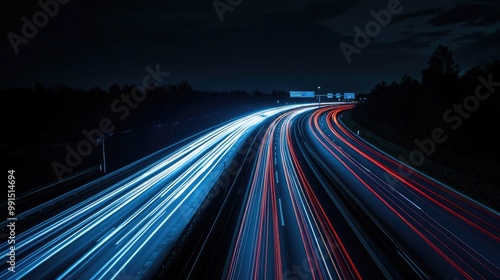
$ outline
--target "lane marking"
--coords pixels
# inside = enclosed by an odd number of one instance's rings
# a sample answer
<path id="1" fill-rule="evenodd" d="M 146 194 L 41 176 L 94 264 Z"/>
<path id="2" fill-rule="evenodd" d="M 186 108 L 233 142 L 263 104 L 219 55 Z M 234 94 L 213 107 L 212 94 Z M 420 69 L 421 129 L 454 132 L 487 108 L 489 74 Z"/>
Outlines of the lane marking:
<path id="1" fill-rule="evenodd" d="M 414 205 L 414 206 L 420 210 L 421 210 L 421 208 L 405 196 L 396 190 L 395 190 L 398 194 L 404 198 L 409 202 Z"/>
<path id="2" fill-rule="evenodd" d="M 370 170 L 366 167 L 364 165 L 360 164 L 361 168 L 362 167 L 368 172 L 372 174 L 374 174 L 370 171 L 372 170 Z"/>
<path id="3" fill-rule="evenodd" d="M 282 208 L 281 199 L 278 199 L 280 212 L 281 224 L 283 226 L 285 226 L 284 221 L 283 212 Z"/>

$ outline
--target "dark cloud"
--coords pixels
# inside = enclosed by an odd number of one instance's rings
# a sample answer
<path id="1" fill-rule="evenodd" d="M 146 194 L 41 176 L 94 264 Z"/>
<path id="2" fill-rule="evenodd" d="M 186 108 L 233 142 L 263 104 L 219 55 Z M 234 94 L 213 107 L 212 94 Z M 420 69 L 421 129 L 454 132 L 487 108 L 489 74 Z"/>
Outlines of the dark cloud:
<path id="1" fill-rule="evenodd" d="M 466 26 L 483 26 L 492 25 L 500 22 L 500 7 L 497 5 L 479 4 L 467 3 L 465 4 L 460 4 L 451 9 L 441 13 L 436 16 L 428 21 L 428 23 L 434 26 L 443 26 L 461 23 Z"/>
<path id="2" fill-rule="evenodd" d="M 315 2 L 308 5 L 302 10 L 294 12 L 290 12 L 286 13 L 280 12 L 270 13 L 259 16 L 259 19 L 263 20 L 270 24 L 286 24 L 287 26 L 291 26 L 299 24 L 307 24 L 316 23 L 322 20 L 329 19 L 333 18 L 348 11 L 352 9 L 356 6 L 354 3 L 321 3 Z"/>
<path id="3" fill-rule="evenodd" d="M 487 33 L 479 31 L 478 32 L 468 33 L 456 38 L 453 43 L 460 46 L 456 50 L 457 57 L 459 57 L 462 65 L 467 69 L 476 65 L 481 61 L 491 61 L 492 58 L 500 60 L 500 28 L 491 33 Z"/>
<path id="4" fill-rule="evenodd" d="M 407 31 L 401 33 L 399 37 L 403 37 L 405 41 L 410 42 L 428 42 L 430 43 L 436 40 L 436 38 L 441 38 L 449 36 L 453 30 L 448 30 L 433 31 L 425 32 L 415 32 L 411 30 L 407 30 Z"/>
<path id="5" fill-rule="evenodd" d="M 445 9 L 442 7 L 439 7 L 435 8 L 430 8 L 417 11 L 394 16 L 391 21 L 393 24 L 397 22 L 403 21 L 409 19 L 423 17 L 430 16 L 434 16 L 439 13 L 443 11 Z"/>
<path id="6" fill-rule="evenodd" d="M 347 11 L 355 7 L 357 5 L 353 3 L 345 3 L 341 4 L 333 3 L 311 3 L 300 15 L 299 13 L 298 18 L 304 18 L 313 21 L 317 21 L 334 17 Z"/>

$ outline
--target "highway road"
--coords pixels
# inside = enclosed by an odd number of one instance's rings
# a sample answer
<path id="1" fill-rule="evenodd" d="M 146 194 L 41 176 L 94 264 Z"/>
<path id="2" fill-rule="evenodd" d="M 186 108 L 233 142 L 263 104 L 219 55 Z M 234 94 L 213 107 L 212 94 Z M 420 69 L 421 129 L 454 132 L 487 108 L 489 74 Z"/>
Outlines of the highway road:
<path id="1" fill-rule="evenodd" d="M 323 198 L 328 197 L 317 179 L 307 165 L 303 166 L 292 130 L 300 115 L 315 108 L 295 109 L 280 115 L 269 127 L 262 140 L 252 178 L 249 182 L 247 200 L 241 214 L 241 222 L 236 232 L 235 244 L 228 260 L 226 279 L 351 279 L 370 278 L 379 279 L 391 276 L 382 265 L 378 266 L 376 256 L 371 255 L 370 248 L 365 248 L 344 218 L 340 210 L 330 205 L 332 201 Z"/>
<path id="2" fill-rule="evenodd" d="M 15 252 L 15 265 L 2 261 L 0 279 L 78 279 L 151 278 L 165 256 L 178 239 L 186 226 L 193 217 L 210 190 L 216 183 L 229 159 L 233 158 L 242 144 L 260 125 L 279 113 L 297 107 L 293 106 L 268 109 L 241 117 L 202 135 L 178 150 L 167 155 L 150 166 L 109 186 L 103 186 L 102 191 L 59 212 L 22 231 L 19 225 L 29 221 L 17 221 L 14 244 L 3 243 L 2 254 L 7 259 L 8 253 Z"/>
<path id="3" fill-rule="evenodd" d="M 370 145 L 342 125 L 341 113 L 354 107 L 346 104 L 294 110 L 283 114 L 270 126 L 261 144 L 253 178 L 248 187 L 248 197 L 241 214 L 241 221 L 235 234 L 234 245 L 228 259 L 226 279 L 357 279 L 404 278 L 427 279 L 500 279 L 500 253 L 499 216 L 497 212 L 460 194 L 449 187 L 421 173 Z"/>
<path id="4" fill-rule="evenodd" d="M 204 253 L 191 252 L 196 260 L 185 264 L 193 266 L 189 279 L 199 279 L 214 261 L 223 263 L 220 275 L 209 274 L 206 279 L 458 279 L 500 279 L 500 233 L 499 214 L 391 157 L 367 143 L 342 125 L 342 113 L 352 108 L 353 104 L 322 104 L 281 106 L 246 115 L 209 130 L 178 149 L 132 174 L 101 187 L 101 191 L 77 199 L 70 205 L 26 228 L 17 227 L 15 250 L 15 272 L 8 271 L 10 264 L 4 261 L 1 265 L 0 279 L 152 279 L 189 224 L 212 196 L 220 195 L 230 185 L 239 184 L 235 189 L 242 194 L 226 216 L 215 213 L 217 225 L 205 225 L 212 233 L 195 240 L 205 247 Z M 255 153 L 244 181 L 234 172 L 244 165 L 233 160 L 243 153 L 248 154 L 255 147 Z M 207 249 L 225 241 L 228 249 L 217 250 L 217 256 Z M 253 147 L 242 148 L 259 134 L 259 143 Z M 5 240 L 2 249 L 3 257 L 12 251 Z M 220 189 L 221 180 L 225 181 L 224 190 Z M 227 206 L 221 205 L 220 209 L 226 211 Z M 33 222 L 20 220 L 18 224 Z M 231 237 L 221 241 L 222 235 Z"/>
<path id="5" fill-rule="evenodd" d="M 371 221 L 392 245 L 393 253 L 405 260 L 418 277 L 436 279 L 500 279 L 500 231 L 499 214 L 481 204 L 466 197 L 447 186 L 415 170 L 411 166 L 393 158 L 365 142 L 354 133 L 349 131 L 341 124 L 342 112 L 351 108 L 348 104 L 337 108 L 325 107 L 310 113 L 307 117 L 302 119 L 303 136 L 310 145 L 317 161 L 328 171 L 346 197 L 355 203 L 367 222 Z"/>

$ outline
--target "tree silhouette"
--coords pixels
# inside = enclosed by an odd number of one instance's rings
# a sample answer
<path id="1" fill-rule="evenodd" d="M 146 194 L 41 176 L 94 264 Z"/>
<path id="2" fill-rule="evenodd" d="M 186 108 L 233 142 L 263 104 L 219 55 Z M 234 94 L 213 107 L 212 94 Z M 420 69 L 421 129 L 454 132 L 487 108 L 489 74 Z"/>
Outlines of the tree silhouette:
<path id="1" fill-rule="evenodd" d="M 429 82 L 442 80 L 445 78 L 449 78 L 458 79 L 460 69 L 459 65 L 455 63 L 452 52 L 447 46 L 439 45 L 435 50 L 431 56 L 427 63 L 428 67 L 422 71 L 422 83 L 429 83 Z"/>
<path id="2" fill-rule="evenodd" d="M 113 97 L 115 98 L 119 96 L 121 92 L 121 89 L 119 85 L 115 84 L 113 84 L 108 90 L 109 94 Z"/>
<path id="3" fill-rule="evenodd" d="M 441 107 L 441 108 L 449 106 L 452 103 L 458 101 L 457 89 L 456 87 L 458 84 L 460 68 L 458 64 L 454 60 L 452 51 L 447 47 L 439 45 L 430 58 L 427 63 L 428 67 L 422 71 L 422 84 L 424 88 L 424 93 L 426 93 L 428 98 L 437 100 L 437 108 Z"/>
<path id="4" fill-rule="evenodd" d="M 454 60 L 452 51 L 447 46 L 439 45 L 433 53 L 427 63 L 428 67 L 422 70 L 422 97 L 419 101 L 419 105 L 422 109 L 420 116 L 420 126 L 424 126 L 430 124 L 434 126 L 438 126 L 442 118 L 440 111 L 447 107 L 454 102 L 458 100 L 457 90 L 460 68 Z"/>

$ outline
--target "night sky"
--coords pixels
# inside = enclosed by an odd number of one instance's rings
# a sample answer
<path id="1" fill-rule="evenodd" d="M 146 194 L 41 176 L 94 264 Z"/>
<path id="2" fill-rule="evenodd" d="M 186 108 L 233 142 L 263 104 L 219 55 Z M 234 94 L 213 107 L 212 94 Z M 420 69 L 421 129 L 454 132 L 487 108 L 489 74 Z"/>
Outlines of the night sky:
<path id="1" fill-rule="evenodd" d="M 380 81 L 400 80 L 404 73 L 420 80 L 422 70 L 434 49 L 440 44 L 448 46 L 463 71 L 484 61 L 500 58 L 500 1 L 371 0 L 355 1 L 303 1 L 219 0 L 105 1 L 57 0 L 27 1 L 1 1 L 2 34 L 0 58 L 2 65 L 0 88 L 30 86 L 37 82 L 53 85 L 58 83 L 85 90 L 97 86 L 107 90 L 111 85 L 139 84 L 147 73 L 145 67 L 158 65 L 162 72 L 171 73 L 163 83 L 171 85 L 185 80 L 196 90 L 292 90 L 315 90 L 318 85 L 326 92 L 367 92 Z M 355 45 L 356 26 L 364 31 L 367 25 L 372 27 L 370 41 L 360 48 Z M 377 23 L 371 10 L 380 15 L 392 14 L 383 25 Z M 342 43 L 358 49 L 347 58 L 340 47 Z M 33 25 L 34 17 L 39 26 L 36 32 L 24 26 L 23 16 Z M 58 8 L 49 5 L 50 15 L 43 11 L 40 3 L 57 3 Z"/>

